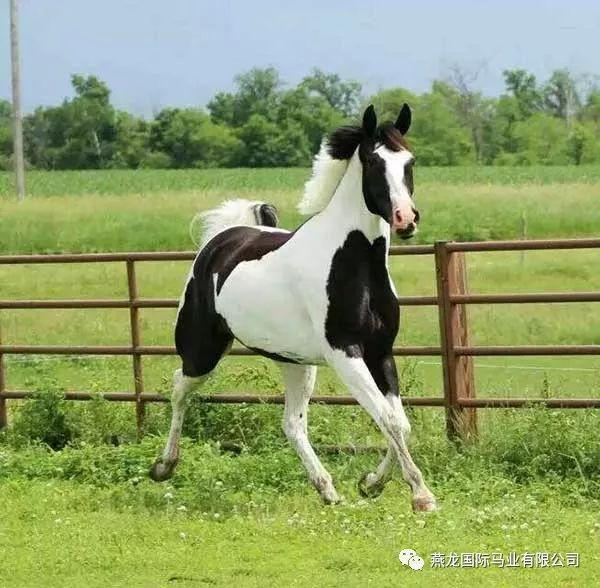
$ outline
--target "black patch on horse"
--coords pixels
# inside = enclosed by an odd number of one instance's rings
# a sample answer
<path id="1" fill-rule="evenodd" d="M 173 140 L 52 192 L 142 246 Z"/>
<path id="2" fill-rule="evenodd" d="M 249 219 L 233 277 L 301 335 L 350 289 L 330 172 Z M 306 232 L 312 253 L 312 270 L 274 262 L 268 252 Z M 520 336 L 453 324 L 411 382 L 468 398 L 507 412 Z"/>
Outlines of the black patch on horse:
<path id="1" fill-rule="evenodd" d="M 211 372 L 232 343 L 234 338 L 225 320 L 215 310 L 213 275 L 217 273 L 217 293 L 220 292 L 227 278 L 239 263 L 262 258 L 266 254 L 279 248 L 289 240 L 294 233 L 265 231 L 253 227 L 233 227 L 216 235 L 198 255 L 193 265 L 193 276 L 188 282 L 184 297 L 184 302 L 179 312 L 175 332 L 176 349 L 182 360 L 184 376 L 196 377 Z"/>
<path id="2" fill-rule="evenodd" d="M 399 328 L 399 310 L 398 301 L 391 287 L 386 264 L 387 247 L 384 237 L 379 237 L 371 244 L 361 231 L 356 230 L 349 233 L 344 243 L 333 256 L 327 284 L 327 292 L 329 303 L 325 325 L 325 333 L 327 341 L 333 348 L 343 350 L 348 357 L 363 357 L 368 364 L 390 356 L 394 340 Z"/>
<path id="3" fill-rule="evenodd" d="M 362 165 L 362 189 L 365 202 L 367 209 L 373 214 L 380 216 L 391 225 L 392 223 L 392 209 L 389 185 L 386 176 L 386 164 L 384 159 L 367 147 L 367 149 L 363 150 L 363 142 L 358 150 Z"/>

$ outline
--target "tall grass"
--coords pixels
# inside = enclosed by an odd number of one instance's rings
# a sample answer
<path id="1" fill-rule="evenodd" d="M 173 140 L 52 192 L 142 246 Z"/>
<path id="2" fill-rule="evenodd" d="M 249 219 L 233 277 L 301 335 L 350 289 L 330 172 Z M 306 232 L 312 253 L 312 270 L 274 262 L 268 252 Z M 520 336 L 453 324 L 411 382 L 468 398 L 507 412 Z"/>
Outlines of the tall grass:
<path id="1" fill-rule="evenodd" d="M 224 189 L 123 195 L 51 196 L 43 198 L 31 198 L 22 204 L 7 200 L 0 201 L 0 253 L 119 251 L 130 250 L 179 250 L 193 248 L 188 233 L 188 225 L 195 212 L 212 207 L 236 193 Z M 528 184 L 512 186 L 476 184 L 470 185 L 422 183 L 417 184 L 416 201 L 422 215 L 421 227 L 415 243 L 431 242 L 438 239 L 479 240 L 523 237 L 523 229 L 527 238 L 591 236 L 600 235 L 600 182 L 588 184 L 558 183 L 547 185 Z M 239 195 L 274 203 L 279 209 L 282 227 L 294 228 L 304 220 L 296 211 L 295 206 L 300 196 L 300 187 L 292 190 L 236 190 Z"/>
<path id="2" fill-rule="evenodd" d="M 193 190 L 214 190 L 246 192 L 256 190 L 298 190 L 310 175 L 309 168 L 267 168 L 263 169 L 198 169 L 176 170 L 97 170 L 44 172 L 34 170 L 27 173 L 27 190 L 32 197 L 98 194 L 107 195 L 149 194 L 159 192 L 183 192 Z M 595 183 L 600 181 L 600 165 L 583 165 L 579 166 L 477 167 L 417 167 L 415 178 L 417 182 L 458 185 L 479 184 L 504 185 L 569 183 Z M 14 194 L 13 175 L 8 172 L 0 172 L 0 199 L 10 197 Z"/>

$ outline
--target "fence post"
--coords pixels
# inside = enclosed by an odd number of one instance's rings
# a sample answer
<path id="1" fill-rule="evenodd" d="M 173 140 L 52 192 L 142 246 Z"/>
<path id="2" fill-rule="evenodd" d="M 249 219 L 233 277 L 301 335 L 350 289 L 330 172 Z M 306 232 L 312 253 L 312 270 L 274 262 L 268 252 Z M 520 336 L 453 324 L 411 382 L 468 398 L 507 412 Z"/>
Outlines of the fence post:
<path id="1" fill-rule="evenodd" d="M 133 348 L 132 355 L 132 360 L 134 380 L 134 388 L 136 399 L 136 423 L 138 439 L 142 438 L 143 432 L 145 410 L 145 406 L 141 397 L 144 389 L 143 382 L 142 361 L 142 357 L 138 350 L 140 343 L 139 308 L 135 306 L 138 296 L 135 266 L 135 262 L 130 259 L 126 261 L 127 271 L 129 301 L 131 337 L 131 343 Z"/>
<path id="2" fill-rule="evenodd" d="M 470 340 L 467 321 L 467 313 L 465 305 L 451 302 L 450 297 L 455 294 L 467 294 L 466 262 L 464 253 L 448 251 L 447 242 L 435 242 L 435 259 L 443 373 L 444 394 L 446 409 L 446 423 L 448 439 L 458 439 L 467 440 L 475 437 L 477 433 L 477 417 L 475 408 L 465 408 L 460 405 L 460 398 L 475 398 L 473 358 L 469 356 L 457 356 L 454 351 L 456 346 L 470 346 Z"/>
<path id="3" fill-rule="evenodd" d="M 7 410 L 6 399 L 2 395 L 5 391 L 5 372 L 4 355 L 0 350 L 0 429 L 5 428 L 8 423 Z M 0 347 L 2 344 L 2 314 L 0 311 Z"/>

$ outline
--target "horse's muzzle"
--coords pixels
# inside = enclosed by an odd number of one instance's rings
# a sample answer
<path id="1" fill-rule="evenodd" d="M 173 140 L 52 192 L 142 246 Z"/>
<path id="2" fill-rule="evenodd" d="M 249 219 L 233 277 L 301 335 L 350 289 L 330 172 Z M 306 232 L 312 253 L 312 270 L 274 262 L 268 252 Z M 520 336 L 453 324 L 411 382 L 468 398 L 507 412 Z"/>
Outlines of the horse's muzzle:
<path id="1" fill-rule="evenodd" d="M 409 239 L 417 232 L 417 223 L 410 223 L 406 228 L 402 229 L 397 229 L 396 232 L 397 236 L 404 240 Z"/>

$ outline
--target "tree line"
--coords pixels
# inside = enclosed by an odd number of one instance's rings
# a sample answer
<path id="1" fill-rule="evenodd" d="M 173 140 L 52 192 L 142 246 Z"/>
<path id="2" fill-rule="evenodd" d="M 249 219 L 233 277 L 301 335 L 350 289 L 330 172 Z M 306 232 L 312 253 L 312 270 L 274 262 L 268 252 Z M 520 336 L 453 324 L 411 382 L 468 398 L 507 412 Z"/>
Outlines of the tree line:
<path id="1" fill-rule="evenodd" d="M 365 103 L 374 102 L 381 120 L 394 119 L 404 101 L 410 103 L 414 114 L 410 137 L 420 165 L 485 165 L 578 164 L 600 162 L 600 88 L 594 83 L 584 85 L 567 70 L 556 70 L 541 84 L 532 73 L 519 69 L 503 71 L 505 90 L 499 97 L 487 97 L 475 89 L 474 79 L 455 67 L 446 79 L 433 81 L 429 91 L 419 94 L 398 86 L 365 98 L 360 83 L 315 69 L 294 87 L 286 87 L 275 68 L 253 69 L 236 77 L 234 92 L 218 92 L 204 108 L 164 108 L 148 119 L 117 109 L 111 104 L 109 86 L 95 76 L 72 75 L 73 97 L 56 106 L 40 107 L 24 117 L 25 153 L 28 167 L 40 169 L 170 168 L 213 167 L 280 167 L 309 165 L 325 134 L 339 125 L 355 121 Z M 12 149 L 10 103 L 0 99 L 0 168 L 10 169 Z"/>

